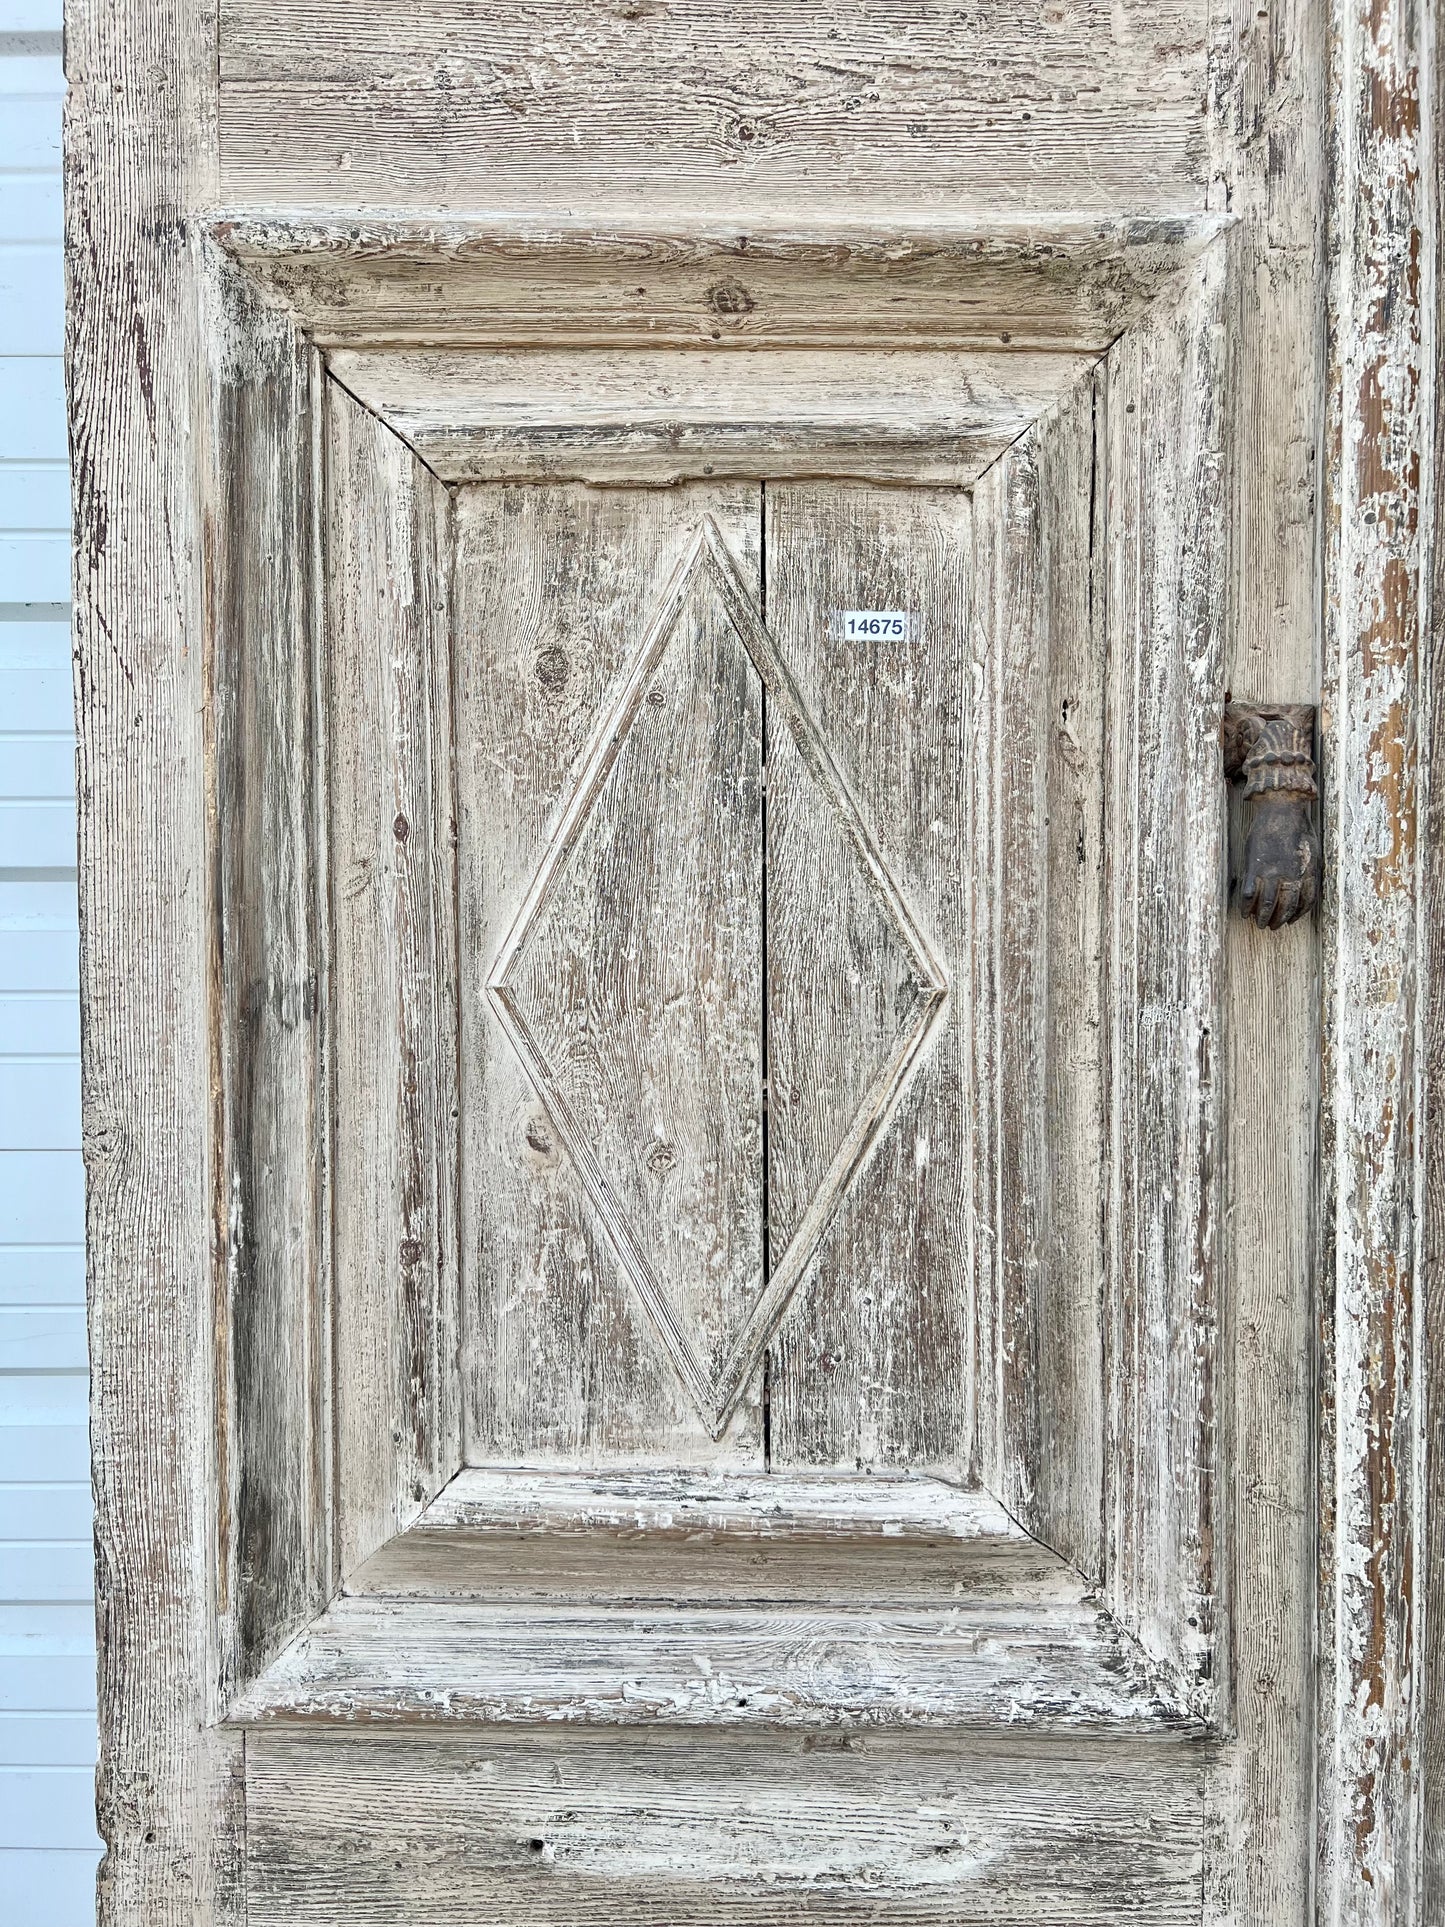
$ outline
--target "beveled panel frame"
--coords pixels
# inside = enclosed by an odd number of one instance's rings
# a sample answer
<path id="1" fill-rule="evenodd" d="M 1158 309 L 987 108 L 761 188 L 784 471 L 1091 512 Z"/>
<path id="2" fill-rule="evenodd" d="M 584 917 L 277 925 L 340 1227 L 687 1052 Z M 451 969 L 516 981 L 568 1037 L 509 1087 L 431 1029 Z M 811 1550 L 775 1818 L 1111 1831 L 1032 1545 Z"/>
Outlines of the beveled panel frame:
<path id="1" fill-rule="evenodd" d="M 393 1208 L 399 1285 L 361 1355 L 334 1351 L 358 1268 L 332 1262 L 338 1223 L 355 1239 L 354 1201 L 336 1194 L 336 908 L 369 882 L 329 846 L 337 730 L 329 715 L 330 623 L 367 620 L 337 601 L 337 530 L 353 512 L 392 527 L 419 585 L 446 573 L 447 492 L 428 464 L 440 444 L 388 398 L 388 366 L 416 384 L 497 351 L 658 353 L 742 352 L 761 377 L 753 438 L 777 475 L 871 474 L 878 439 L 849 446 L 799 412 L 768 428 L 766 357 L 816 345 L 878 359 L 873 404 L 886 413 L 890 352 L 988 357 L 996 390 L 1016 366 L 1015 415 L 996 449 L 954 472 L 975 490 L 977 595 L 969 642 L 981 716 L 969 808 L 975 932 L 986 932 L 968 985 L 974 1200 L 969 1216 L 980 1390 L 974 1450 L 953 1476 L 984 1488 L 1109 1610 L 1100 1637 L 1135 1650 L 1168 1731 L 1218 1731 L 1229 1705 L 1214 1440 L 1219 1106 L 1208 1044 L 1220 995 L 1224 809 L 1217 736 L 1222 711 L 1229 461 L 1224 322 L 1232 296 L 1230 224 L 1210 218 L 1158 228 L 1069 223 L 908 236 L 657 236 L 216 223 L 207 261 L 232 348 L 213 402 L 223 470 L 237 481 L 217 539 L 221 639 L 213 665 L 219 753 L 234 773 L 216 787 L 223 888 L 217 919 L 218 1245 L 228 1315 L 218 1451 L 230 1474 L 216 1541 L 223 1680 L 237 1720 L 282 1717 L 312 1634 L 328 1652 L 346 1647 L 351 1578 L 412 1530 L 428 1531 L 461 1469 L 447 1330 L 456 1275 L 443 1030 L 423 1134 L 436 1209 Z M 401 983 L 444 1014 L 449 870 L 444 648 L 416 625 L 397 628 L 401 683 L 391 699 L 396 844 L 365 859 L 374 879 L 401 863 L 435 936 L 403 958 Z M 1072 1077 L 1084 1148 L 1073 1176 L 1043 1187 L 1035 1054 L 1057 1022 L 1094 1028 L 1102 1043 L 1092 1064 L 1048 1063 L 1054 1093 Z M 1061 955 L 1043 906 L 1013 893 L 1019 874 L 1051 874 L 1050 809 L 1073 810 L 1084 883 L 1065 884 L 1079 948 Z M 658 437 L 610 455 L 609 480 L 701 474 L 738 439 L 700 414 L 657 466 Z M 1083 661 L 1097 680 L 1074 704 L 1074 778 L 1064 780 L 1044 707 Z M 595 446 L 579 434 L 573 458 L 553 410 L 545 471 L 595 479 Z M 930 440 L 908 405 L 895 480 L 928 473 Z M 427 1350 L 424 1391 L 398 1410 L 395 1346 Z M 279 1008 L 275 1045 L 256 1021 L 258 983 L 300 985 Z M 1045 986 L 1037 1009 L 1009 973 L 1013 940 Z M 487 474 L 539 472 L 524 434 Z M 420 1602 L 387 1609 L 404 1653 Z M 366 454 L 347 472 L 329 418 Z M 1052 997 L 1095 999 L 1060 1016 Z M 337 491 L 376 488 L 367 506 Z"/>

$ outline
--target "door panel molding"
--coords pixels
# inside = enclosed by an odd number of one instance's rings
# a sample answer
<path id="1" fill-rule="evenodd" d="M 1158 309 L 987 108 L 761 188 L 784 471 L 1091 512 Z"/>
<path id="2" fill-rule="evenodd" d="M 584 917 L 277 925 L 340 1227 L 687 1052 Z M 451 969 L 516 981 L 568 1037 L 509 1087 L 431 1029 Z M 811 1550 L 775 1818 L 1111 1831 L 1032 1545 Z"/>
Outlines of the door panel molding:
<path id="1" fill-rule="evenodd" d="M 708 348 L 718 344 L 786 349 L 1026 351 L 1032 354 L 1102 353 L 1234 218 L 1227 212 L 1196 210 L 1167 217 L 1082 216 L 1066 204 L 1028 216 L 1001 216 L 970 208 L 956 215 L 857 217 L 841 222 L 763 216 L 740 224 L 519 217 L 388 219 L 374 215 L 220 213 L 208 220 L 207 232 L 323 350 L 443 350 L 466 348 Z"/>
<path id="2" fill-rule="evenodd" d="M 1177 271 L 1128 332 L 1041 412 L 977 486 L 969 828 L 973 931 L 987 942 L 967 987 L 974 1202 L 965 1217 L 974 1275 L 977 1439 L 956 1470 L 996 1490 L 1021 1523 L 1096 1580 L 1119 1625 L 1201 1732 L 1223 1719 L 1229 1691 L 1216 1572 L 1213 1410 L 1218 1152 L 1209 1014 L 1218 1009 L 1224 814 L 1219 768 L 1227 410 L 1223 323 L 1231 263 L 1227 227 Z M 333 703 L 360 677 L 378 625 L 390 684 L 366 700 L 362 679 L 321 732 L 332 764 L 330 879 L 335 1086 L 333 1387 L 310 1395 L 338 1416 L 331 1514 L 342 1583 L 417 1519 L 462 1463 L 456 1269 L 455 1056 L 455 732 L 446 644 L 449 492 L 391 430 L 333 382 L 327 450 L 329 627 L 311 637 Z M 1084 1173 L 1055 1192 L 1027 1138 L 1034 1110 L 1020 1083 L 1045 1065 L 1054 1103 L 1078 1101 L 1083 1146 L 1097 1134 L 1094 1168 L 1110 1200 L 1101 1243 Z M 717 579 L 756 666 L 806 747 L 803 701 L 728 570 Z M 1072 826 L 1074 876 L 1040 899 L 1041 823 L 1057 805 Z M 403 1038 L 391 1073 L 366 1042 L 368 1001 L 394 974 Z M 388 1131 L 387 1082 L 398 1080 L 397 1144 L 377 1144 L 347 1180 L 344 1117 L 366 1116 Z M 1085 1001 L 1064 1014 L 1031 1004 L 1028 987 L 1051 976 Z M 233 1675 L 242 1684 L 295 1629 L 294 1617 L 278 1624 Z M 1060 674 L 1079 685 L 1039 740 L 1036 716 Z M 1077 1236 L 1076 1258 L 1041 1292 L 1040 1256 Z M 773 1293 L 754 1357 L 780 1317 L 790 1289 Z M 813 760 L 843 797 L 849 785 L 815 742 Z M 368 793 L 378 780 L 394 801 L 374 826 Z M 221 835 L 251 835 L 221 804 Z M 235 275 L 229 255 L 215 251 L 213 272 Z M 369 936 L 341 941 L 359 914 Z M 402 893 L 386 912 L 377 887 Z"/>
<path id="3" fill-rule="evenodd" d="M 327 354 L 331 373 L 414 449 L 444 482 L 557 480 L 662 485 L 708 476 L 754 480 L 830 476 L 925 486 L 969 486 L 1089 364 L 1090 354 L 945 348 L 874 351 L 761 346 L 741 353 L 735 344 L 681 348 L 477 348 L 419 352 L 334 349 Z"/>
<path id="4" fill-rule="evenodd" d="M 937 1726 L 1049 1733 L 1092 1731 L 1197 1741 L 1208 1733 L 1165 1670 L 1151 1665 L 1072 1566 L 1024 1532 L 989 1495 L 928 1478 L 649 1473 L 601 1478 L 501 1467 L 465 1469 L 412 1526 L 363 1567 L 321 1617 L 229 1705 L 227 1719 L 252 1726 L 299 1722 L 544 1723 L 866 1728 Z"/>

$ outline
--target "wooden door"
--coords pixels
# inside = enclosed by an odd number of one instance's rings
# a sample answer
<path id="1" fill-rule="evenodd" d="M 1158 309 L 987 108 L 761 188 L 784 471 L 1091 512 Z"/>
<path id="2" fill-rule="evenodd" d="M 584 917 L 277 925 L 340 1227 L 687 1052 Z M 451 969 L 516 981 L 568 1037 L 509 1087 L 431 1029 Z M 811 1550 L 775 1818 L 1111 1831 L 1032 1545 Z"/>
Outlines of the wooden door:
<path id="1" fill-rule="evenodd" d="M 1433 81 L 1409 10 L 1201 5 L 466 5 L 71 5 L 69 162 L 90 1253 L 102 1690 L 103 1919 L 306 1923 L 1265 1922 L 1425 1920 L 1439 1906 L 1427 1438 L 1434 1076 L 1428 676 L 1423 673 L 1428 327 L 1421 102 Z M 1230 809 L 1220 730 L 1227 700 L 1318 707 L 1326 862 L 1321 914 L 1263 930 L 1228 911 L 1254 817 Z"/>

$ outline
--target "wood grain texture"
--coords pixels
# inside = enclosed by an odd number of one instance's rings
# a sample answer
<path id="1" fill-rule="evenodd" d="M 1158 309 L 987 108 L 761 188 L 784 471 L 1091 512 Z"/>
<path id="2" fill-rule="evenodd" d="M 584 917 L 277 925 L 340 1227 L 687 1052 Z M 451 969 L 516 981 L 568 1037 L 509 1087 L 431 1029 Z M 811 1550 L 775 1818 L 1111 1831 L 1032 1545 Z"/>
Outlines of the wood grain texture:
<path id="1" fill-rule="evenodd" d="M 1218 1617 L 1216 1454 L 1219 1188 L 1217 1011 L 1220 990 L 1224 805 L 1219 744 L 1225 597 L 1225 261 L 1219 252 L 1202 260 L 1185 292 L 1120 340 L 1108 358 L 1104 389 L 1104 529 L 1109 656 L 1107 818 L 1111 860 L 1106 880 L 1109 1004 L 1110 1185 L 1107 1212 L 1108 1283 L 1105 1554 L 1105 1597 L 1150 1656 L 1178 1665 L 1201 1712 L 1216 1707 L 1226 1689 Z"/>
<path id="2" fill-rule="evenodd" d="M 97 6 L 77 0 L 67 9 L 66 240 L 69 280 L 67 354 L 76 530 L 74 565 L 84 1127 L 100 1738 L 96 1822 L 107 1847 L 97 1883 L 101 1922 L 211 1927 L 239 1921 L 240 1743 L 209 1726 L 218 1710 L 208 1573 L 217 1554 L 212 1491 L 225 1480 L 213 1449 L 225 1381 L 224 1280 L 212 1133 L 210 984 L 215 965 L 205 702 L 213 630 L 204 574 L 205 533 L 217 500 L 208 404 L 214 354 L 202 319 L 202 253 L 188 217 L 214 195 L 215 16 L 206 4 Z"/>
<path id="3" fill-rule="evenodd" d="M 598 718 L 593 742 L 531 886 L 487 978 L 487 995 L 535 1088 L 673 1368 L 712 1430 L 721 1431 L 729 1414 L 729 1360 L 765 1288 L 762 1009 L 766 910 L 763 882 L 763 687 L 716 580 L 705 522 L 693 535 L 612 700 Z M 724 571 L 734 566 L 718 537 Z"/>
<path id="4" fill-rule="evenodd" d="M 1146 1927 L 1193 1927 L 1199 1913 L 1199 1748 L 998 1739 L 961 1746 L 952 1737 L 726 1735 L 725 1741 L 655 1730 L 643 1744 L 604 1734 L 493 1734 L 452 1739 L 251 1734 L 248 1744 L 249 1916 L 255 1927 L 325 1927 L 342 1918 L 370 1927 L 578 1927 L 710 1926 L 722 1916 L 755 1927 L 801 1922 L 850 1927 L 882 1921 L 946 1927 L 1111 1927 L 1123 1916 Z"/>
<path id="5" fill-rule="evenodd" d="M 969 635 L 974 748 L 969 771 L 970 1013 L 968 1109 L 973 1118 L 973 1247 L 978 1307 L 978 1450 L 984 1478 L 1022 1522 L 1090 1575 L 1102 1572 L 1104 1410 L 1102 1201 L 1107 1185 L 1103 1034 L 1104 725 L 1106 658 L 1101 570 L 1094 548 L 1102 379 L 1090 375 L 1033 426 L 974 490 L 973 597 Z"/>
<path id="6" fill-rule="evenodd" d="M 959 795 L 966 709 L 962 647 L 968 575 L 969 505 L 959 491 L 890 491 L 850 485 L 778 485 L 767 488 L 767 617 L 775 644 L 876 841 L 879 858 L 936 960 L 924 974 L 946 992 L 963 944 Z M 932 1028 L 865 1163 L 852 1179 L 773 1350 L 769 1376 L 772 1464 L 968 1466 L 971 1414 L 970 1301 L 962 1219 L 966 1151 L 957 1100 L 962 1081 L 956 995 L 947 995 L 930 1018 Z M 918 1000 L 919 970 L 863 884 L 779 715 L 769 732 L 768 855 L 769 1242 L 776 1261 L 786 1250 L 843 1136 Z M 846 609 L 907 612 L 907 640 L 863 645 L 845 639 L 839 618 Z"/>
<path id="7" fill-rule="evenodd" d="M 736 217 L 745 229 L 768 213 L 833 212 L 846 191 L 850 215 L 917 219 L 920 209 L 1013 207 L 1185 213 L 1202 205 L 1205 16 L 1187 0 L 1128 1 L 1067 11 L 986 3 L 961 19 L 946 0 L 871 0 L 867 6 L 746 10 L 719 0 L 635 13 L 595 0 L 570 6 L 565 19 L 535 0 L 460 12 L 446 0 L 424 0 L 403 18 L 371 3 L 336 17 L 295 0 L 231 0 L 222 17 L 220 124 L 223 190 L 230 206 L 536 210 L 571 208 L 583 197 L 594 216 L 684 208 L 692 218 Z"/>
<path id="8" fill-rule="evenodd" d="M 1089 777 L 1050 730 L 1107 631 L 1108 1440 L 1103 1593 L 1124 1639 L 1093 1623 L 1116 1696 L 1131 1635 L 1232 1738 L 1212 1749 L 937 1735 L 924 1720 L 901 1744 L 866 1729 L 884 1701 L 951 1717 L 976 1675 L 973 1632 L 929 1592 L 952 1584 L 996 1636 L 1017 1585 L 1008 1534 L 963 1542 L 894 1517 L 866 1551 L 708 1513 L 701 1546 L 648 1517 L 625 1544 L 494 1495 L 438 1495 L 292 1660 L 390 1717 L 418 1676 L 440 1696 L 458 1668 L 437 1653 L 483 1601 L 503 1654 L 472 1709 L 518 1702 L 553 1665 L 550 1706 L 628 1706 L 618 1682 L 639 1652 L 646 1743 L 623 1753 L 618 1735 L 249 1734 L 252 1840 L 247 1905 L 255 1919 L 1300 1921 L 1310 1904 L 1310 1305 L 1325 1390 L 1317 1905 L 1323 1920 L 1431 1920 L 1445 1904 L 1433 1372 L 1445 1354 L 1441 1292 L 1438 650 L 1427 640 L 1423 521 L 1438 355 L 1421 115 L 1433 35 L 1418 6 L 786 10 L 740 34 L 736 8 L 425 9 L 418 21 L 245 1 L 227 16 L 227 198 L 259 196 L 227 237 L 317 340 L 346 346 L 1105 350 L 1095 420 L 1092 628 L 1077 630 L 1082 419 L 1042 421 L 975 495 L 974 609 L 994 600 L 963 707 L 1037 703 L 964 791 L 964 928 L 990 949 L 968 962 L 975 1059 L 993 1094 L 967 1117 L 981 1202 L 965 1217 L 964 1270 L 998 1288 L 983 1318 L 965 1289 L 926 1370 L 986 1359 L 954 1469 L 983 1467 L 1018 1514 L 1090 1572 L 1089 1220 L 1071 1274 L 1044 1209 L 1084 1191 L 1095 1148 L 1040 1036 L 1063 927 L 1087 954 L 1087 868 L 1066 874 Z M 314 1491 L 324 1444 L 302 1363 L 323 1354 L 303 1225 L 315 1205 L 305 665 L 286 649 L 307 568 L 281 416 L 314 405 L 285 319 L 207 305 L 194 215 L 218 207 L 213 22 L 72 1 L 70 147 L 88 1154 L 109 1922 L 236 1918 L 241 1748 L 219 1712 L 227 1636 L 214 1605 L 260 1657 L 315 1594 Z M 506 1342 L 469 1345 L 473 1443 L 490 1458 L 759 1465 L 762 1422 L 750 1405 L 720 1453 L 685 1407 L 518 1102 L 479 1138 L 476 1193 L 515 1217 L 571 1323 L 499 1292 Z M 1242 697 L 1309 699 L 1316 570 L 1322 98 L 1326 26 L 1332 69 L 1323 1202 L 1311 1254 L 1313 937 L 1219 929 L 1224 842 L 1211 732 L 1224 683 Z M 506 735 L 544 732 L 541 658 L 556 708 L 555 784 L 528 834 L 565 793 L 590 721 L 626 661 L 624 603 L 642 568 L 584 489 L 518 547 L 480 516 L 465 604 L 518 649 L 497 693 L 482 820 L 510 781 Z M 396 1396 L 376 1395 L 390 1343 L 372 1335 L 345 1439 L 371 1523 L 355 1525 L 359 1557 L 443 1480 L 461 1450 L 442 1388 L 454 1335 L 418 1298 L 398 1328 L 436 1343 Z M 406 662 L 431 702 L 425 836 L 407 819 L 418 901 L 436 902 L 447 662 L 427 630 L 353 612 L 351 641 Z M 860 1392 L 806 1393 L 847 1440 L 926 1459 L 901 1414 L 915 1389 L 886 1343 Z M 805 1752 L 737 1707 L 782 1677 L 817 1722 Z M 381 603 L 416 572 L 411 532 L 341 562 Z M 558 1634 L 558 1592 L 608 1604 L 612 1658 Z M 550 542 L 589 587 L 549 587 L 568 623 L 543 636 L 532 559 Z M 1146 235 L 1051 214 L 1007 232 L 1000 207 L 1142 210 Z M 1234 225 L 1179 300 L 1180 259 L 1198 244 L 1206 195 Z M 287 207 L 389 203 L 418 219 L 289 223 Z M 344 490 L 375 510 L 403 457 L 357 458 Z M 757 1611 L 747 1624 L 707 1617 L 739 1561 Z M 930 937 L 932 903 L 863 796 L 875 830 Z M 338 1250 L 377 1238 L 369 1161 Z M 806 1433 L 773 1372 L 774 1452 Z M 450 225 L 424 209 L 503 204 L 520 214 Z M 455 969 L 436 923 L 415 984 Z M 422 1066 L 421 1105 L 445 1128 L 436 1065 Z M 411 1436 L 391 1439 L 381 1415 L 416 1395 Z M 665 549 L 691 507 L 649 504 Z M 269 530 L 249 573 L 229 525 Z M 728 1681 L 700 1688 L 699 1652 L 723 1651 Z M 355 750 L 377 709 L 338 704 Z M 897 1148 L 895 1128 L 860 1176 L 871 1186 Z M 1047 631 L 1048 673 L 1035 692 L 1029 651 Z M 840 1703 L 858 1716 L 846 1734 L 822 1731 Z"/>
<path id="9" fill-rule="evenodd" d="M 327 677 L 333 979 L 334 1215 L 338 1560 L 343 1575 L 416 1516 L 461 1462 L 456 1170 L 458 1096 L 455 935 L 455 832 L 451 784 L 449 643 L 451 504 L 446 491 L 391 432 L 331 383 L 327 389 L 328 599 Z"/>
<path id="10" fill-rule="evenodd" d="M 1424 1289 L 1420 1370 L 1425 1401 L 1418 1436 L 1439 1437 L 1445 1381 L 1445 935 L 1445 674 L 1439 640 L 1445 608 L 1445 500 L 1439 481 L 1445 474 L 1445 398 L 1438 377 L 1430 393 L 1427 451 L 1433 488 L 1433 524 L 1429 531 L 1429 646 L 1423 651 L 1419 724 L 1422 747 L 1421 845 L 1423 902 L 1420 1012 L 1422 1057 L 1421 1273 Z M 1421 1639 L 1418 1747 L 1422 1776 L 1418 1914 L 1423 1919 L 1445 1912 L 1445 1616 L 1437 1580 L 1433 1593 L 1427 1582 Z M 1433 178 L 1428 181 L 1435 258 L 1422 264 L 1437 293 L 1445 282 L 1445 80 L 1437 46 L 1422 71 L 1423 106 L 1432 118 Z M 1427 1575 L 1445 1572 L 1445 1513 L 1437 1468 L 1427 1482 L 1423 1563 Z M 1437 303 L 1423 314 L 1423 365 L 1439 369 L 1445 348 Z"/>
<path id="11" fill-rule="evenodd" d="M 1221 216 L 1087 218 L 1067 212 L 1011 221 L 991 207 L 971 214 L 940 210 L 922 221 L 914 210 L 883 225 L 859 225 L 852 204 L 808 225 L 791 212 L 780 224 L 752 209 L 742 228 L 692 221 L 597 222 L 559 209 L 530 219 L 287 215 L 221 219 L 214 234 L 323 347 L 599 346 L 696 347 L 717 343 L 769 347 L 1102 352 L 1229 219 Z"/>
<path id="12" fill-rule="evenodd" d="M 1221 1227 L 1219 1584 L 1230 1605 L 1220 1637 L 1229 1641 L 1230 1719 L 1239 1741 L 1227 1766 L 1211 1776 L 1207 1811 L 1206 1922 L 1293 1922 L 1309 1916 L 1313 1853 L 1314 1457 L 1318 1235 L 1316 1182 L 1320 999 L 1318 931 L 1310 925 L 1267 934 L 1229 913 L 1223 929 L 1221 1158 L 1225 1212 Z M 1225 9 L 1213 105 L 1216 191 L 1241 217 L 1228 234 L 1230 373 L 1230 490 L 1225 683 L 1237 700 L 1316 701 L 1318 690 L 1319 581 L 1318 462 L 1322 425 L 1324 10 L 1304 0 L 1263 10 L 1243 0 Z M 1230 868 L 1242 857 L 1236 806 Z"/>
<path id="13" fill-rule="evenodd" d="M 998 1601 L 1057 1597 L 1061 1580 L 1074 1585 L 1058 1558 L 1021 1530 L 989 1495 L 924 1478 L 768 1474 L 712 1476 L 672 1472 L 591 1474 L 465 1467 L 411 1528 L 350 1577 L 348 1591 L 423 1598 L 456 1596 L 503 1601 L 702 1603 L 912 1604 L 982 1597 Z"/>
<path id="14" fill-rule="evenodd" d="M 330 370 L 448 482 L 552 479 L 663 485 L 710 475 L 754 480 L 799 475 L 859 475 L 875 482 L 971 484 L 1085 363 L 1082 355 L 918 351 L 690 350 L 633 347 L 426 352 L 333 351 Z"/>
<path id="15" fill-rule="evenodd" d="M 209 696 L 214 735 L 217 854 L 215 959 L 217 1228 L 224 1252 L 229 1369 L 223 1409 L 230 1415 L 223 1457 L 228 1487 L 216 1495 L 224 1525 L 219 1595 L 226 1688 L 257 1671 L 326 1601 L 334 1587 L 330 1513 L 329 1123 L 325 1097 L 326 905 L 317 635 L 322 605 L 320 462 L 322 366 L 287 318 L 262 305 L 232 264 L 213 252 L 209 323 L 218 356 L 213 407 L 220 482 L 210 590 L 217 625 Z"/>
<path id="16" fill-rule="evenodd" d="M 757 488 L 733 485 L 664 492 L 563 487 L 463 489 L 459 502 L 456 595 L 457 743 L 461 849 L 464 1220 L 468 1458 L 477 1462 L 517 1459 L 758 1464 L 761 1445 L 755 1399 L 736 1417 L 721 1455 L 619 1267 L 616 1249 L 486 989 L 628 675 L 705 516 L 713 515 L 740 567 L 756 581 L 760 529 Z M 639 707 L 670 762 L 672 806 L 656 833 L 671 837 L 711 806 L 679 729 L 709 730 L 709 706 L 659 684 L 662 708 Z M 631 1189 L 681 1184 L 687 1173 L 646 1167 L 647 1149 L 665 1141 L 695 1159 L 708 1147 L 685 1140 L 703 1120 L 683 1090 L 659 1138 L 634 1091 L 606 1132 L 644 1132 Z M 657 783 L 629 798 L 616 823 L 626 849 L 654 834 Z M 677 953 L 678 1023 L 706 1014 L 691 991 L 698 958 L 685 948 Z M 669 844 L 660 882 L 686 909 L 693 857 Z M 713 618 L 694 609 L 682 619 L 683 648 L 704 644 Z M 761 1070 L 754 1064 L 753 1146 L 760 1144 Z M 754 974 L 762 937 L 755 929 L 739 958 Z M 734 1162 L 726 1193 L 741 1209 L 743 1172 Z M 669 944 L 703 935 L 691 925 L 666 933 Z M 734 1007 L 730 990 L 718 981 L 718 1012 Z M 625 1045 L 621 1009 L 608 1034 Z M 761 882 L 755 878 L 751 902 L 761 915 Z M 626 932 L 613 929 L 611 958 Z"/>
<path id="17" fill-rule="evenodd" d="M 341 1597 L 232 1703 L 227 1717 L 243 1724 L 439 1724 L 816 1728 L 932 1727 L 1198 1738 L 1205 1730 L 1063 1565 L 1053 1596 L 844 1606 L 504 1604 L 452 1598 Z"/>
<path id="18" fill-rule="evenodd" d="M 1323 1337 L 1321 1720 L 1319 1901 L 1325 1919 L 1354 1927 L 1423 1918 L 1424 1620 L 1440 1598 L 1440 1572 L 1425 1567 L 1425 1522 L 1440 1475 L 1427 1456 L 1421 1327 L 1428 1308 L 1418 1218 L 1422 1195 L 1422 967 L 1437 960 L 1424 945 L 1421 814 L 1430 756 L 1427 659 L 1439 650 L 1427 627 L 1425 532 L 1438 293 L 1426 273 L 1431 25 L 1415 5 L 1341 3 L 1331 9 L 1328 407 L 1325 470 L 1324 804 L 1332 819 L 1324 876 L 1323 1218 L 1329 1278 Z"/>

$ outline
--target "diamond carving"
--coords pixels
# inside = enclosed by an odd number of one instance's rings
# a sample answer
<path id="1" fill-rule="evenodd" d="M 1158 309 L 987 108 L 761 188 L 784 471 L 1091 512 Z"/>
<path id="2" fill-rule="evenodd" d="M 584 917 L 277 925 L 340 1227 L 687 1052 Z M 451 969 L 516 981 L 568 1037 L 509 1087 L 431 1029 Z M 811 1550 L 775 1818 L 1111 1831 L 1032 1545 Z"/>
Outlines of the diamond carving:
<path id="1" fill-rule="evenodd" d="M 945 979 L 887 870 L 850 790 L 777 651 L 715 523 L 707 517 L 673 576 L 616 696 L 596 729 L 557 829 L 488 979 L 488 997 L 552 1120 L 609 1242 L 691 1401 L 715 1437 L 727 1427 L 852 1181 L 885 1128 L 945 996 Z M 782 837 L 790 896 L 805 905 L 802 939 L 772 944 L 771 869 Z M 767 1103 L 765 1053 L 771 1011 L 787 1056 L 787 1088 Z M 834 970 L 826 942 L 808 942 L 806 907 L 815 899 L 820 926 L 842 929 L 852 963 Z M 765 731 L 770 750 L 770 795 L 764 795 Z"/>

